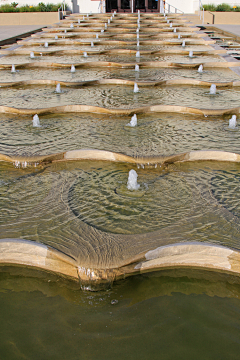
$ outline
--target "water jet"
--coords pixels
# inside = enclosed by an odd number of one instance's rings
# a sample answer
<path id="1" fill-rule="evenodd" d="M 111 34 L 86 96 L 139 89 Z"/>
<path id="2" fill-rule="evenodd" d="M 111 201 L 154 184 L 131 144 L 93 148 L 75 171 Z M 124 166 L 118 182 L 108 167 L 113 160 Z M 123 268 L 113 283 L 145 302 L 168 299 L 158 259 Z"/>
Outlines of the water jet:
<path id="1" fill-rule="evenodd" d="M 236 119 L 236 115 L 232 115 L 232 117 L 233 118 L 229 119 L 229 128 L 231 129 L 235 129 L 237 125 Z"/>

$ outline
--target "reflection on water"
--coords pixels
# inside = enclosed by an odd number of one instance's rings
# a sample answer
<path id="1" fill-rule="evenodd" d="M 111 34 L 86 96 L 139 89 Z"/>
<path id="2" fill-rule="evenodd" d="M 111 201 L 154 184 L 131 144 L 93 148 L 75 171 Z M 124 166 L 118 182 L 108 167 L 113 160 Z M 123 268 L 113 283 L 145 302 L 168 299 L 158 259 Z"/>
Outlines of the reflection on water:
<path id="1" fill-rule="evenodd" d="M 110 291 L 89 294 L 78 290 L 77 284 L 67 282 L 51 275 L 6 267 L 0 274 L 0 294 L 1 336 L 0 340 L 1 354 L 6 359 L 20 359 L 65 358 L 72 360 L 80 357 L 84 359 L 124 359 L 127 353 L 130 359 L 159 359 L 159 355 L 165 359 L 200 359 L 207 358 L 216 360 L 220 358 L 238 359 L 240 350 L 239 333 L 240 303 L 239 298 L 240 292 L 239 283 L 234 283 L 234 279 L 190 272 L 175 277 L 174 271 L 134 277 L 118 283 Z"/>

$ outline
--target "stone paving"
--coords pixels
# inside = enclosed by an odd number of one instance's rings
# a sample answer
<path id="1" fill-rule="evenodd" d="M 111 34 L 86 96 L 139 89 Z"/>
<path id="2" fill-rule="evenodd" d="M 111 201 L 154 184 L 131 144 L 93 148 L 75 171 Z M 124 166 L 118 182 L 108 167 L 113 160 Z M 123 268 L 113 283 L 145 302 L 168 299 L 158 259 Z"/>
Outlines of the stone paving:
<path id="1" fill-rule="evenodd" d="M 7 26 L 3 25 L 5 26 L 0 26 L 0 45 L 9 44 L 13 42 L 16 38 L 29 36 L 34 32 L 39 31 L 46 26 L 36 25 L 9 25 Z"/>

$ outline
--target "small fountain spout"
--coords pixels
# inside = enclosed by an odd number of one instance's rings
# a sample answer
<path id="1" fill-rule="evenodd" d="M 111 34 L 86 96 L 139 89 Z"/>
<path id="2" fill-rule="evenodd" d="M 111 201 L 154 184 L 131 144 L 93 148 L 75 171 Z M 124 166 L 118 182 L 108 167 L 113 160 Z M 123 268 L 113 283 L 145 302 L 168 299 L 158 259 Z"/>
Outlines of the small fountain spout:
<path id="1" fill-rule="evenodd" d="M 210 93 L 211 95 L 215 95 L 216 93 L 216 85 L 214 84 L 212 84 L 210 88 Z"/>
<path id="2" fill-rule="evenodd" d="M 74 26 L 72 22 L 70 25 L 70 28 L 74 28 Z"/>
<path id="3" fill-rule="evenodd" d="M 134 114 L 131 119 L 131 121 L 125 126 L 135 127 L 137 124 L 137 118 L 136 114 Z"/>
<path id="4" fill-rule="evenodd" d="M 81 21 L 79 20 L 81 19 L 78 19 L 78 23 L 79 25 Z"/>
<path id="5" fill-rule="evenodd" d="M 193 56 L 193 51 L 189 51 L 189 57 L 192 58 Z"/>
<path id="6" fill-rule="evenodd" d="M 170 23 L 170 28 L 172 28 L 172 23 Z"/>
<path id="7" fill-rule="evenodd" d="M 56 93 L 61 93 L 61 87 L 59 82 L 56 86 Z"/>
<path id="8" fill-rule="evenodd" d="M 16 65 L 12 64 L 11 72 L 14 73 L 16 72 L 15 67 L 15 66 Z"/>
<path id="9" fill-rule="evenodd" d="M 201 73 L 203 72 L 203 65 L 201 64 L 198 69 L 198 72 Z"/>
<path id="10" fill-rule="evenodd" d="M 48 42 L 45 42 L 44 47 L 47 48 L 48 48 Z"/>
<path id="11" fill-rule="evenodd" d="M 138 83 L 134 83 L 134 93 L 135 93 L 139 92 L 139 88 L 137 84 Z"/>
<path id="12" fill-rule="evenodd" d="M 178 39 L 181 39 L 181 34 L 178 34 Z"/>
<path id="13" fill-rule="evenodd" d="M 137 63 L 135 66 L 135 71 L 139 71 L 139 65 Z"/>
<path id="14" fill-rule="evenodd" d="M 185 47 L 186 43 L 185 45 L 185 40 L 183 40 L 182 45 L 182 47 Z"/>
<path id="15" fill-rule="evenodd" d="M 173 32 L 176 33 L 176 28 L 174 28 Z"/>
<path id="16" fill-rule="evenodd" d="M 97 35 L 96 33 L 96 39 L 100 38 L 99 37 L 98 33 Z"/>
<path id="17" fill-rule="evenodd" d="M 86 57 L 88 57 L 87 52 L 83 52 L 83 56 Z"/>
<path id="18" fill-rule="evenodd" d="M 138 48 L 140 44 L 138 40 L 137 42 L 137 46 Z"/>
<path id="19" fill-rule="evenodd" d="M 33 59 L 35 58 L 34 53 L 35 52 L 30 52 L 30 58 Z"/>
<path id="20" fill-rule="evenodd" d="M 58 38 L 58 35 L 55 35 L 55 40 L 59 39 Z"/>
<path id="21" fill-rule="evenodd" d="M 237 124 L 236 121 L 236 115 L 233 115 L 231 119 L 229 119 L 229 128 L 231 129 L 235 129 Z"/>
<path id="22" fill-rule="evenodd" d="M 91 43 L 91 47 L 94 47 L 94 43 L 92 41 Z"/>
<path id="23" fill-rule="evenodd" d="M 33 127 L 41 127 L 38 115 L 36 113 L 33 117 L 32 123 L 33 121 Z"/>
<path id="24" fill-rule="evenodd" d="M 71 73 L 73 73 L 77 70 L 75 70 L 75 66 L 73 65 L 71 65 Z"/>
<path id="25" fill-rule="evenodd" d="M 136 53 L 136 57 L 139 58 L 140 56 L 140 51 L 137 51 Z"/>
<path id="26" fill-rule="evenodd" d="M 140 186 L 141 185 L 137 183 L 137 179 L 138 175 L 136 171 L 132 169 L 129 172 L 128 180 L 127 185 L 128 190 L 138 190 Z"/>

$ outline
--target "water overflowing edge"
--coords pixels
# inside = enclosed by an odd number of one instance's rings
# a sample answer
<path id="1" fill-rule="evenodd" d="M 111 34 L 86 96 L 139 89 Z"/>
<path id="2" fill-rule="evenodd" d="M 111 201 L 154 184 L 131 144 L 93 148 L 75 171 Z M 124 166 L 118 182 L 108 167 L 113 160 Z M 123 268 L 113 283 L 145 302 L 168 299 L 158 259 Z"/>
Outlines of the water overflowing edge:
<path id="1" fill-rule="evenodd" d="M 28 165 L 44 163 L 50 163 L 58 161 L 83 161 L 87 160 L 116 162 L 137 164 L 142 165 L 154 166 L 158 164 L 164 165 L 171 164 L 178 162 L 207 161 L 225 161 L 240 163 L 240 154 L 215 150 L 206 150 L 192 151 L 175 155 L 167 156 L 134 157 L 114 152 L 95 149 L 80 149 L 78 150 L 74 150 L 47 155 L 24 156 L 14 155 L 10 156 L 0 153 L 0 161 L 14 163 L 18 168 L 23 162 L 26 166 Z"/>
<path id="2" fill-rule="evenodd" d="M 14 68 L 19 69 L 27 68 L 25 69 L 38 68 L 38 69 L 45 68 L 51 69 L 58 68 L 70 68 L 72 64 L 77 68 L 90 68 L 107 67 L 127 69 L 134 69 L 136 64 L 135 62 L 131 63 L 121 63 L 105 61 L 94 61 L 77 63 L 69 64 L 65 63 L 41 62 L 32 62 L 16 64 Z M 178 63 L 161 61 L 148 61 L 146 62 L 139 62 L 138 64 L 139 68 L 168 68 L 191 69 L 198 69 L 200 64 L 200 63 Z M 240 67 L 240 62 L 226 62 L 211 62 L 201 63 L 202 65 L 204 69 L 219 68 L 223 68 Z M 0 64 L 0 70 L 6 69 L 11 70 L 12 66 L 11 64 Z"/>
<path id="3" fill-rule="evenodd" d="M 215 272 L 220 272 L 240 277 L 240 252 L 226 247 L 217 245 L 205 244 L 199 242 L 191 243 L 180 243 L 159 247 L 128 260 L 118 268 L 85 268 L 77 264 L 75 260 L 55 249 L 29 240 L 17 239 L 0 239 L 0 265 L 13 265 L 34 267 L 48 271 L 53 272 L 68 278 L 79 281 L 83 290 L 96 290 L 111 285 L 113 281 L 129 276 L 147 272 L 171 269 L 187 268 L 196 269 L 202 269 Z"/>
<path id="4" fill-rule="evenodd" d="M 55 85 L 60 84 L 61 86 L 72 87 L 82 87 L 102 85 L 117 85 L 134 86 L 135 82 L 140 87 L 150 86 L 154 87 L 161 86 L 172 86 L 185 85 L 206 87 L 210 87 L 214 83 L 189 78 L 185 79 L 179 79 L 156 81 L 135 81 L 122 79 L 112 78 L 113 79 L 108 79 L 90 80 L 74 82 L 64 81 L 51 80 L 47 79 L 29 80 L 22 81 L 6 82 L 0 82 L 0 87 L 5 88 L 5 87 L 41 85 Z M 233 81 L 229 82 L 214 82 L 217 88 L 234 87 L 240 87 L 240 81 Z"/>
<path id="5" fill-rule="evenodd" d="M 79 113 L 91 113 L 119 115 L 128 115 L 148 113 L 172 113 L 193 114 L 205 116 L 222 116 L 232 114 L 239 114 L 240 110 L 240 107 L 231 108 L 225 109 L 201 109 L 183 106 L 167 105 L 154 105 L 150 106 L 140 107 L 129 109 L 112 109 L 95 106 L 87 105 L 82 105 L 67 105 L 45 108 L 26 109 L 24 108 L 16 108 L 5 106 L 0 106 L 0 113 L 9 113 L 21 115 L 33 115 L 50 114 Z"/>

